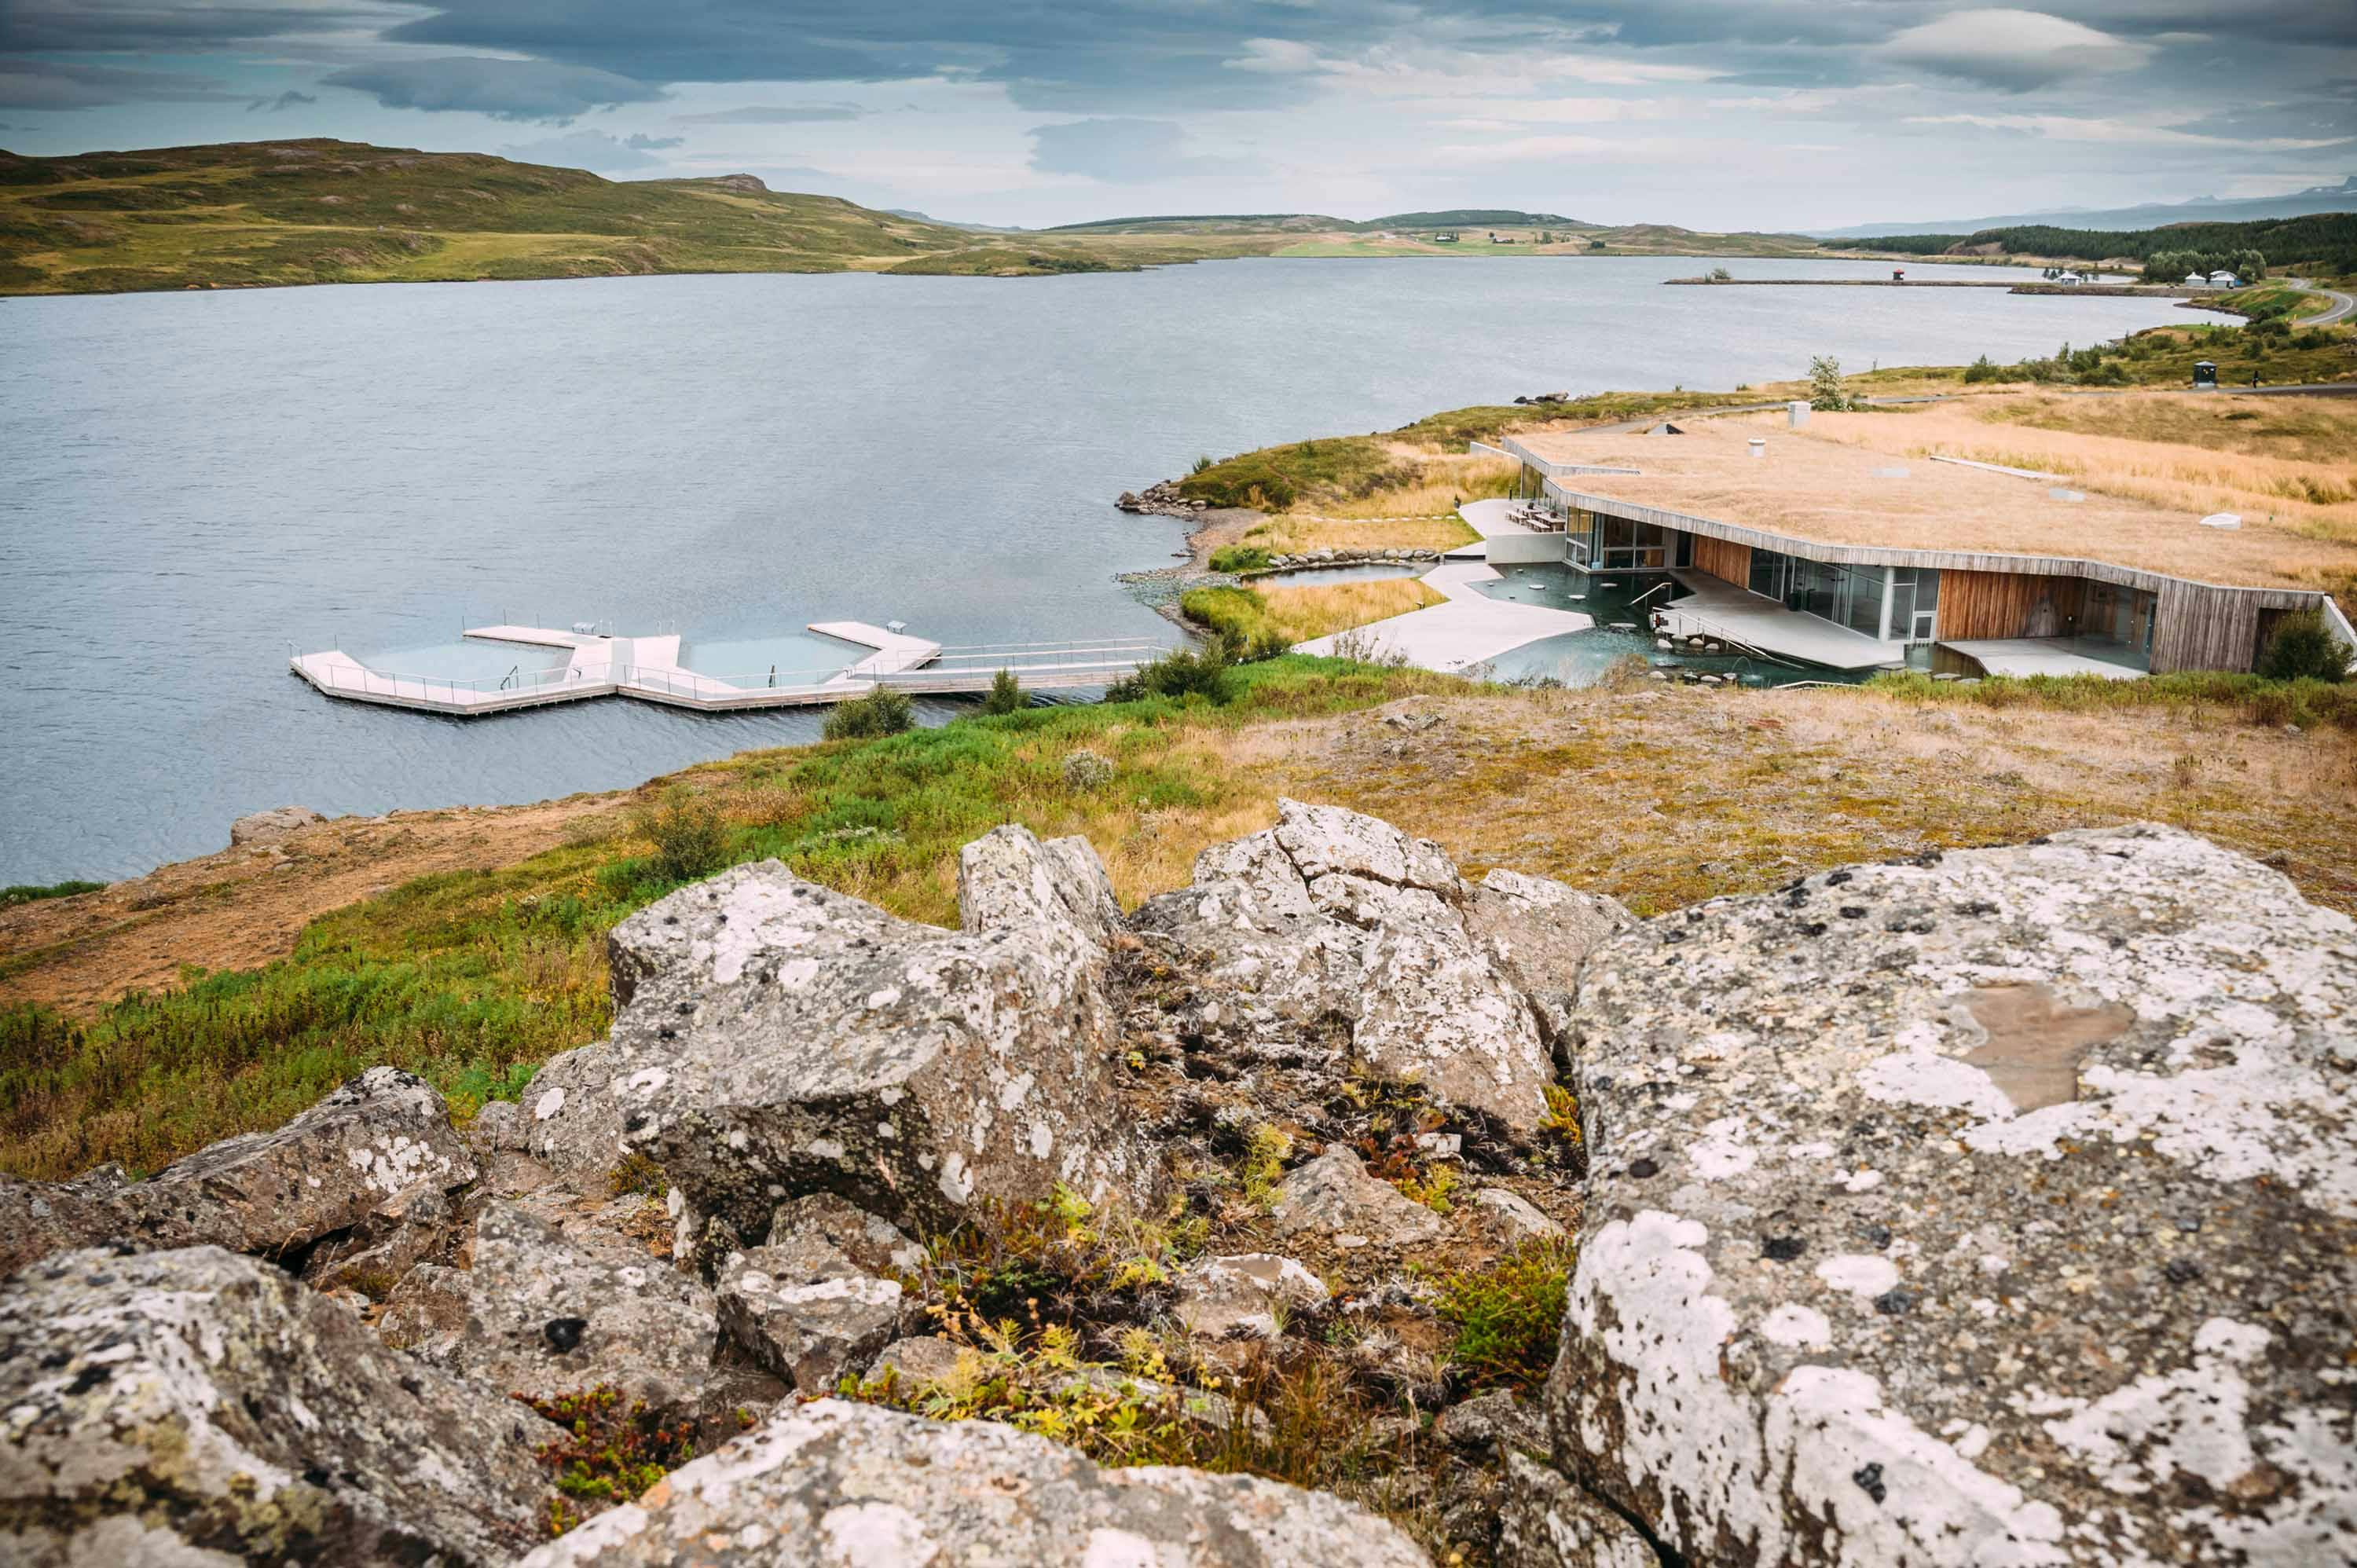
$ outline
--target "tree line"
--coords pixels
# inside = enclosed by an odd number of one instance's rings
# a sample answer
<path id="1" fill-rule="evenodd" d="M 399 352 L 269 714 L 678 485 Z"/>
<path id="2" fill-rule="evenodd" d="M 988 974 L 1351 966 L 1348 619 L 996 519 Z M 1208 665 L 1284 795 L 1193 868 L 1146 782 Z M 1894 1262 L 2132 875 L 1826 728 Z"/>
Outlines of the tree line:
<path id="1" fill-rule="evenodd" d="M 2230 259 L 2246 250 L 2275 258 L 2278 266 L 2312 265 L 2328 274 L 2357 273 L 2357 213 L 2332 213 L 2245 222 L 2185 223 L 2142 231 L 2097 231 L 2040 225 L 2002 226 L 1965 235 L 1927 234 L 1892 236 L 1857 242 L 1861 247 L 1925 256 L 1956 253 L 1992 244 L 2007 253 L 2075 258 L 2092 261 L 2124 257 L 2150 263 L 2163 252 Z"/>

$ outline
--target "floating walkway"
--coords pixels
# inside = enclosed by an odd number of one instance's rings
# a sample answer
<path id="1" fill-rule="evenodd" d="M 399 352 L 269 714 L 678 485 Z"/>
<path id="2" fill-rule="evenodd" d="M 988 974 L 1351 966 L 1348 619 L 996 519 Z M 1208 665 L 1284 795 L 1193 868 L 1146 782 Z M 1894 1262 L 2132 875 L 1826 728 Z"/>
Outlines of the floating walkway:
<path id="1" fill-rule="evenodd" d="M 681 665 L 679 636 L 627 638 L 505 624 L 468 629 L 466 639 L 565 650 L 568 657 L 557 667 L 477 682 L 372 670 L 341 650 L 292 655 L 290 671 L 329 697 L 443 714 L 474 716 L 606 696 L 621 696 L 697 711 L 721 712 L 829 704 L 866 695 L 881 687 L 920 695 L 987 692 L 999 671 L 1009 670 L 1029 689 L 1090 687 L 1109 683 L 1168 651 L 1157 642 L 1110 639 L 1063 644 L 997 644 L 952 648 L 862 622 L 811 622 L 809 630 L 870 651 L 834 668 L 718 676 Z"/>

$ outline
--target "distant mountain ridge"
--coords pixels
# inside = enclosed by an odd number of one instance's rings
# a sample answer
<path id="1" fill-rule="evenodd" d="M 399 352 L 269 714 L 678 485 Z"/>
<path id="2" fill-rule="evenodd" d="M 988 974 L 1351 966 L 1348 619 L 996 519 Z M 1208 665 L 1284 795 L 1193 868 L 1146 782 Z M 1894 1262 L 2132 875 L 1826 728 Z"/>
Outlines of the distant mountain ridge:
<path id="1" fill-rule="evenodd" d="M 1549 227 L 1586 230 L 1604 227 L 1555 214 L 1510 209 L 1466 209 L 1399 213 L 1363 220 L 1351 220 L 1323 214 L 1290 213 L 1152 215 L 1109 219 L 1058 226 L 1039 232 L 1376 232 L 1397 230 Z"/>
<path id="2" fill-rule="evenodd" d="M 1867 239 L 1927 233 L 1970 233 L 2007 227 L 2043 226 L 2078 229 L 2137 231 L 2190 222 L 2248 221 L 2357 210 L 2357 175 L 2337 186 L 2318 186 L 2279 197 L 2244 199 L 2203 197 L 2175 204 L 2154 203 L 2109 209 L 2066 209 L 1974 219 L 1913 222 L 1881 222 L 1808 231 L 1824 239 Z"/>

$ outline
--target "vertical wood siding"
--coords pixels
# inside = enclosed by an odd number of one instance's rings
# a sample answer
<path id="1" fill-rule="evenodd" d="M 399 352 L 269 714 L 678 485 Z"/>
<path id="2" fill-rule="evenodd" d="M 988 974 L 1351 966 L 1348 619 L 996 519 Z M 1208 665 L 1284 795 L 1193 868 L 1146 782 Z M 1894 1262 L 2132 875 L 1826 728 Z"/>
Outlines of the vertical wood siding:
<path id="1" fill-rule="evenodd" d="M 1940 576 L 1937 634 L 1943 640 L 2007 639 L 2026 636 L 2040 599 L 2051 601 L 2056 633 L 2071 632 L 2083 610 L 2084 583 L 2077 577 L 1944 569 Z"/>
<path id="2" fill-rule="evenodd" d="M 2156 614 L 2151 665 L 2155 674 L 2190 670 L 2248 671 L 2253 665 L 2263 599 L 2257 593 L 2172 581 L 2162 585 Z"/>
<path id="3" fill-rule="evenodd" d="M 1751 547 L 1698 533 L 1694 540 L 1694 563 L 1695 569 L 1738 586 L 1749 586 Z"/>

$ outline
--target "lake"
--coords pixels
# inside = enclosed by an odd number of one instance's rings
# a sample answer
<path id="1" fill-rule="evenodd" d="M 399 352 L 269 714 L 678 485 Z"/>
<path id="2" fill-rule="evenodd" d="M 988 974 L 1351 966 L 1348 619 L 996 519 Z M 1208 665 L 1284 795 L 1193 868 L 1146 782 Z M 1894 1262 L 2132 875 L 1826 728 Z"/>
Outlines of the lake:
<path id="1" fill-rule="evenodd" d="M 462 722 L 328 701 L 286 673 L 289 646 L 475 669 L 483 653 L 449 649 L 461 626 L 500 620 L 667 633 L 759 663 L 818 619 L 893 620 L 946 644 L 1174 634 L 1113 578 L 1168 562 L 1184 525 L 1115 512 L 1112 498 L 1214 456 L 1296 436 L 1389 428 L 1438 410 L 1553 390 L 1713 388 L 1803 374 L 1810 354 L 1836 354 L 1846 367 L 2012 359 L 2184 317 L 2166 302 L 2115 297 L 2013 297 L 1989 290 L 1662 288 L 1691 258 L 1246 260 L 1121 274 L 1017 280 L 753 275 L 179 293 L 0 301 L 0 883 L 121 876 L 222 846 L 235 815 L 289 802 L 335 813 L 524 800 L 631 784 L 696 760 L 815 737 L 817 712 L 708 716 L 611 700 Z M 1883 274 L 1879 264 L 1741 261 L 1740 276 Z M 1911 276 L 1997 277 L 1991 269 L 1910 266 Z"/>

